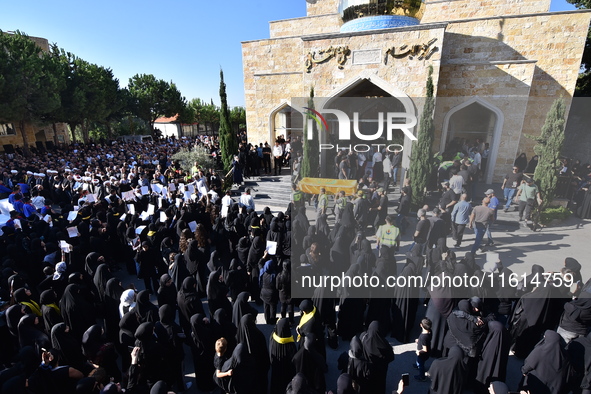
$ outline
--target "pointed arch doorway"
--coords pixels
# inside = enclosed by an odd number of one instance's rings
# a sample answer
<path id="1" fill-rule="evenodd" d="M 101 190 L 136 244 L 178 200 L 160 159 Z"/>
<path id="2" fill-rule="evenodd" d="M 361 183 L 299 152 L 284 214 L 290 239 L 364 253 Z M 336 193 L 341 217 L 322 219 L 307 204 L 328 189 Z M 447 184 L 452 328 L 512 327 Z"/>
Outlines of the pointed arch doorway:
<path id="1" fill-rule="evenodd" d="M 483 181 L 488 184 L 492 183 L 504 121 L 504 116 L 501 110 L 486 100 L 478 97 L 475 97 L 451 109 L 446 115 L 444 119 L 441 142 L 440 151 L 444 152 L 455 145 L 467 140 L 473 143 L 478 139 L 483 143 L 489 143 L 490 149 L 487 164 L 484 170 L 484 177 Z"/>
<path id="2" fill-rule="evenodd" d="M 362 72 L 360 75 L 334 90 L 324 99 L 320 103 L 318 110 L 335 108 L 344 109 L 350 115 L 350 119 L 353 123 L 353 112 L 359 112 L 359 121 L 357 125 L 361 134 L 368 136 L 375 135 L 378 128 L 378 113 L 402 112 L 416 116 L 417 112 L 415 105 L 408 95 L 388 82 L 370 72 Z M 409 165 L 412 146 L 412 141 L 400 132 L 392 141 L 388 141 L 384 138 L 375 141 L 375 143 L 386 144 L 399 144 L 403 146 L 402 170 L 398 177 L 404 180 L 405 172 Z M 328 114 L 325 116 L 331 131 L 320 138 L 320 143 L 338 144 L 338 136 L 336 132 L 339 128 L 336 116 Z M 327 174 L 326 164 L 332 165 L 332 157 L 326 157 L 326 152 L 322 152 L 322 172 Z M 417 131 L 416 126 L 411 131 L 416 137 Z M 368 144 L 374 142 L 364 141 L 359 141 Z M 351 124 L 352 131 L 355 124 Z M 346 102 L 351 99 L 357 100 Z"/>

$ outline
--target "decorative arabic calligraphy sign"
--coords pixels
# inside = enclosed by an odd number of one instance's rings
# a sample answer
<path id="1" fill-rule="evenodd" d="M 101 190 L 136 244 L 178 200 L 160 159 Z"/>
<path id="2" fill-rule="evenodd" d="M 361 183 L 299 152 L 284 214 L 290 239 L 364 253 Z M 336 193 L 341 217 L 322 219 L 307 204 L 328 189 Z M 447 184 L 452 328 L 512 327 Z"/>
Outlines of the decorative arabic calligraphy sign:
<path id="1" fill-rule="evenodd" d="M 435 46 L 431 46 L 437 41 L 437 38 L 434 38 L 425 44 L 413 45 L 403 45 L 397 48 L 396 47 L 392 47 L 387 50 L 384 60 L 384 64 L 387 64 L 388 57 L 391 56 L 396 59 L 408 57 L 412 59 L 416 58 L 418 60 L 429 59 L 433 53 L 435 53 L 439 48 Z"/>
<path id="2" fill-rule="evenodd" d="M 325 62 L 332 58 L 336 58 L 337 63 L 339 69 L 343 69 L 348 57 L 351 52 L 347 46 L 342 46 L 334 47 L 332 46 L 327 49 L 316 52 L 309 52 L 306 57 L 305 64 L 306 71 L 309 73 L 311 70 L 314 64 L 319 64 Z M 320 56 L 317 58 L 316 56 Z"/>

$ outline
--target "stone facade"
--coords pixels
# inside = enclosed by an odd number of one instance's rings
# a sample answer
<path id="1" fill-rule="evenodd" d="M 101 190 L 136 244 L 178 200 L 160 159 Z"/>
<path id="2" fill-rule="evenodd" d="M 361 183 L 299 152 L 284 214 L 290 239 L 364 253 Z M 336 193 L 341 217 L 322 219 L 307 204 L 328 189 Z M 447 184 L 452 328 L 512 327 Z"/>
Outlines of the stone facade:
<path id="1" fill-rule="evenodd" d="M 488 141 L 494 154 L 493 167 L 486 180 L 499 181 L 518 153 L 525 152 L 531 158 L 534 142 L 523 134 L 538 135 L 552 101 L 559 97 L 572 98 L 591 15 L 589 11 L 547 13 L 550 0 L 489 0 L 485 1 L 463 0 L 427 1 L 425 15 L 420 25 L 398 28 L 348 33 L 338 33 L 342 22 L 338 13 L 338 0 L 322 0 L 307 6 L 307 17 L 271 22 L 271 39 L 244 42 L 242 46 L 248 133 L 253 142 L 274 140 L 274 114 L 290 103 L 292 97 L 307 97 L 312 85 L 317 97 L 330 97 L 343 94 L 348 88 L 363 80 L 369 80 L 392 95 L 405 95 L 414 99 L 424 97 L 428 68 L 432 66 L 437 101 L 435 115 L 436 140 L 433 150 L 444 146 L 450 114 L 467 103 L 476 102 L 494 113 L 497 122 L 494 141 Z M 386 55 L 387 49 L 430 43 L 436 51 L 419 60 L 420 56 L 396 58 Z M 351 52 L 340 65 L 335 57 L 306 68 L 306 60 L 311 53 L 316 60 L 321 50 L 346 46 Z M 415 114 L 420 115 L 420 106 Z"/>

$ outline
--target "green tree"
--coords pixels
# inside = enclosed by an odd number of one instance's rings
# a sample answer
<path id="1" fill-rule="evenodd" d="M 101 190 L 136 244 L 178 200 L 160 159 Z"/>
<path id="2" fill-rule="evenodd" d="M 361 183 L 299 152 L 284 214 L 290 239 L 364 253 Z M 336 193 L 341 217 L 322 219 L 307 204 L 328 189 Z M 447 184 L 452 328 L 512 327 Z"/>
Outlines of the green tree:
<path id="1" fill-rule="evenodd" d="M 587 32 L 587 37 L 581 63 L 581 69 L 579 74 L 575 92 L 575 96 L 590 97 L 591 95 L 591 28 Z M 580 9 L 591 9 L 591 0 L 566 0 Z"/>
<path id="2" fill-rule="evenodd" d="M 312 118 L 309 110 L 305 119 L 303 135 L 303 156 L 300 171 L 300 178 L 309 177 L 317 177 L 319 170 L 319 135 L 318 130 L 314 126 L 314 122 L 309 122 L 307 120 Z M 314 88 L 310 87 L 310 95 L 308 101 L 308 108 L 314 109 Z M 308 123 L 312 126 L 312 138 L 308 138 Z"/>
<path id="3" fill-rule="evenodd" d="M 244 107 L 240 106 L 236 106 L 231 109 L 230 114 L 231 121 L 235 131 L 238 131 L 246 128 L 246 111 Z"/>
<path id="4" fill-rule="evenodd" d="M 220 118 L 220 109 L 216 106 L 212 102 L 208 104 L 198 98 L 195 98 L 190 101 L 189 106 L 191 107 L 194 114 L 194 120 L 198 123 L 204 125 L 206 134 L 209 134 L 209 130 L 212 130 L 212 132 L 216 129 L 219 124 Z"/>
<path id="5" fill-rule="evenodd" d="M 129 80 L 128 88 L 133 102 L 133 110 L 136 115 L 144 120 L 150 127 L 153 135 L 154 133 L 154 123 L 157 118 L 162 117 L 171 117 L 181 113 L 186 104 L 186 100 L 181 94 L 174 83 L 169 83 L 163 80 L 157 80 L 152 74 L 137 74 Z"/>
<path id="6" fill-rule="evenodd" d="M 30 156 L 29 143 L 25 128 L 27 124 L 34 124 L 43 120 L 43 117 L 50 113 L 60 106 L 60 91 L 63 87 L 63 76 L 54 58 L 22 33 L 8 34 L 0 31 L 0 121 L 9 122 L 16 122 L 23 141 L 23 152 L 25 156 Z"/>
<path id="7" fill-rule="evenodd" d="M 179 151 L 172 156 L 172 161 L 179 161 L 182 169 L 190 174 L 194 164 L 194 163 L 198 163 L 201 168 L 205 169 L 214 168 L 216 167 L 216 163 L 215 159 L 211 156 L 210 152 L 203 146 L 196 146 L 189 150 L 184 148 Z"/>
<path id="8" fill-rule="evenodd" d="M 547 114 L 545 122 L 542 128 L 541 135 L 537 137 L 529 136 L 531 138 L 535 139 L 538 143 L 534 148 L 535 153 L 539 156 L 538 164 L 534 173 L 534 178 L 540 190 L 543 201 L 542 208 L 548 207 L 554 199 L 558 176 L 559 161 L 565 137 L 564 133 L 565 127 L 565 101 L 561 98 L 554 101 L 551 108 Z"/>
<path id="9" fill-rule="evenodd" d="M 432 65 L 430 66 L 426 86 L 426 99 L 420 119 L 418 138 L 412 150 L 410 160 L 409 177 L 411 181 L 412 197 L 412 205 L 416 208 L 423 206 L 424 202 L 425 193 L 432 170 L 432 163 L 431 148 L 433 143 L 434 137 L 433 112 L 435 103 L 433 95 L 434 91 L 432 75 L 433 71 Z"/>
<path id="10" fill-rule="evenodd" d="M 220 91 L 219 89 L 221 103 L 220 112 L 220 117 L 219 140 L 222 159 L 225 171 L 229 171 L 232 165 L 234 155 L 238 154 L 238 145 L 236 135 L 232 128 L 230 114 L 227 103 L 226 86 L 224 82 L 223 70 L 220 70 Z"/>

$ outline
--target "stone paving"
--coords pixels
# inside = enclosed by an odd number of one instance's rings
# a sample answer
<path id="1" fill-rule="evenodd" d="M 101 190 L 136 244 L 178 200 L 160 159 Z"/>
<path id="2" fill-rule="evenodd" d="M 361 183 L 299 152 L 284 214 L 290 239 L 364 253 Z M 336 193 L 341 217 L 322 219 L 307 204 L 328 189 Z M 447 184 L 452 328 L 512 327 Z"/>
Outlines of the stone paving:
<path id="1" fill-rule="evenodd" d="M 540 264 L 548 271 L 558 271 L 562 265 L 565 257 L 574 257 L 583 265 L 582 274 L 584 281 L 591 276 L 591 266 L 586 258 L 590 251 L 591 221 L 572 217 L 557 225 L 534 232 L 518 222 L 518 213 L 513 211 L 506 213 L 500 211 L 493 232 L 495 247 L 491 250 L 499 254 L 503 263 L 515 272 L 529 272 L 532 264 Z M 290 180 L 288 175 L 281 176 L 267 176 L 247 180 L 244 186 L 232 192 L 236 198 L 245 187 L 251 188 L 255 201 L 257 212 L 261 212 L 268 205 L 274 214 L 285 209 L 290 200 Z M 396 387 L 402 373 L 410 373 L 411 383 L 404 392 L 408 394 L 426 393 L 430 382 L 417 382 L 412 378 L 416 371 L 412 367 L 415 357 L 415 343 L 401 344 L 394 339 L 388 338 L 397 357 L 389 366 L 388 375 L 387 393 L 391 393 Z M 336 382 L 340 373 L 336 368 L 338 357 L 349 348 L 349 342 L 339 341 L 339 347 L 334 350 L 327 347 L 327 361 L 329 369 L 326 375 L 327 388 L 336 391 Z M 515 389 L 521 377 L 520 368 L 524 361 L 510 355 L 509 360 L 507 382 L 511 389 Z M 411 224 L 401 244 L 400 252 L 397 256 L 398 261 L 398 271 L 402 270 L 403 260 L 399 256 L 407 251 L 410 245 L 416 219 L 409 218 Z M 459 257 L 470 250 L 475 234 L 467 228 L 462 248 L 455 250 Z M 253 304 L 259 312 L 257 319 L 258 326 L 268 339 L 274 327 L 265 324 L 261 308 Z M 124 286 L 132 281 L 138 289 L 143 289 L 143 282 L 129 276 L 120 270 L 116 275 L 122 278 Z M 185 373 L 188 381 L 194 376 L 190 351 L 186 348 Z M 501 193 L 500 185 L 482 185 L 477 188 L 479 197 L 489 186 Z M 394 211 L 394 203 L 398 198 L 398 193 L 389 193 L 390 213 Z M 476 260 L 480 267 L 487 260 L 484 252 L 478 252 Z M 308 218 L 316 218 L 312 207 L 307 207 Z M 425 309 L 421 304 L 416 318 L 423 316 Z M 186 393 L 202 393 L 193 386 Z M 419 331 L 417 327 L 411 338 L 418 337 Z M 375 241 L 375 237 L 370 235 L 369 240 Z M 433 359 L 429 359 L 426 365 L 430 365 Z M 437 202 L 435 198 L 431 206 Z M 205 309 L 208 304 L 204 301 Z"/>

